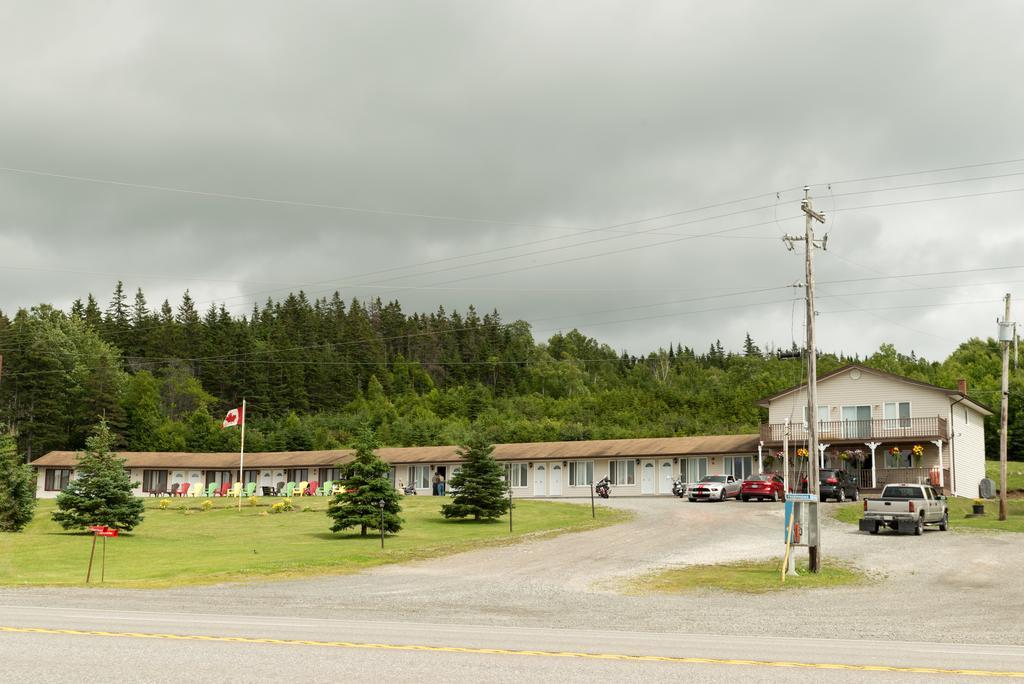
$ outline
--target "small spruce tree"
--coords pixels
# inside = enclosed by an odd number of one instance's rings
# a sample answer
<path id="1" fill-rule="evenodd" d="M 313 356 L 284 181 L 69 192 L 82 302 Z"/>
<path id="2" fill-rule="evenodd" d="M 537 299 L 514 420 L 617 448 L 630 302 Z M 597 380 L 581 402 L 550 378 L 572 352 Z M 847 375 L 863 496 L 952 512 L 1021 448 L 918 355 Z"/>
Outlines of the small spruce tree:
<path id="1" fill-rule="evenodd" d="M 14 434 L 0 427 L 0 531 L 9 532 L 19 532 L 32 520 L 36 503 L 35 494 L 35 474 L 30 466 L 21 462 L 17 452 L 16 439 Z"/>
<path id="2" fill-rule="evenodd" d="M 384 501 L 383 530 L 388 533 L 399 532 L 404 521 L 399 515 L 401 508 L 398 494 L 389 478 L 389 466 L 376 456 L 375 450 L 380 446 L 372 430 L 364 428 L 357 433 L 354 445 L 356 452 L 355 460 L 343 467 L 341 491 L 335 495 L 326 512 L 334 520 L 331 530 L 335 532 L 359 526 L 361 535 L 366 536 L 368 529 L 381 530 L 381 509 L 379 502 Z"/>
<path id="3" fill-rule="evenodd" d="M 143 521 L 144 503 L 133 495 L 132 489 L 139 484 L 131 481 L 124 468 L 124 461 L 110 451 L 115 438 L 105 421 L 101 422 L 86 441 L 86 450 L 78 455 L 77 476 L 57 498 L 57 509 L 52 515 L 53 519 L 65 529 L 80 529 L 93 525 L 103 525 L 125 531 L 130 531 Z"/>
<path id="4" fill-rule="evenodd" d="M 453 493 L 452 502 L 442 506 L 441 513 L 446 518 L 461 518 L 473 516 L 475 520 L 493 520 L 508 512 L 510 504 L 506 497 L 507 489 L 502 468 L 491 455 L 494 447 L 479 434 L 470 436 L 458 451 L 464 462 L 459 472 L 451 477 L 448 484 Z"/>

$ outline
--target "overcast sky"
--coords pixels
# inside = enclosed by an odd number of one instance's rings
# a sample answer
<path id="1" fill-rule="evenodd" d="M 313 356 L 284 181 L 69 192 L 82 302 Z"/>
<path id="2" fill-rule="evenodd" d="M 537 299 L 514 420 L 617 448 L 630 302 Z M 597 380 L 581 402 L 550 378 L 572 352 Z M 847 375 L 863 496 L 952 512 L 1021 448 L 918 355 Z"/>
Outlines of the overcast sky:
<path id="1" fill-rule="evenodd" d="M 506 320 L 526 319 L 539 340 L 571 327 L 638 355 L 674 341 L 705 350 L 714 339 L 738 350 L 747 331 L 764 347 L 803 341 L 803 291 L 787 287 L 803 279 L 803 247 L 787 252 L 781 234 L 804 232 L 798 203 L 805 183 L 826 217 L 827 251 L 817 253 L 819 348 L 867 355 L 884 342 L 939 360 L 970 336 L 994 337 L 1004 292 L 1020 292 L 1024 274 L 1024 132 L 1024 4 L 1017 2 L 439 2 L 8 2 L 0 5 L 0 235 L 0 310 L 45 302 L 63 307 L 92 291 L 105 307 L 116 280 L 144 290 L 152 305 L 189 289 L 204 307 L 213 300 L 242 315 L 258 300 L 301 288 L 311 295 L 399 298 L 406 312 L 497 307 Z"/>

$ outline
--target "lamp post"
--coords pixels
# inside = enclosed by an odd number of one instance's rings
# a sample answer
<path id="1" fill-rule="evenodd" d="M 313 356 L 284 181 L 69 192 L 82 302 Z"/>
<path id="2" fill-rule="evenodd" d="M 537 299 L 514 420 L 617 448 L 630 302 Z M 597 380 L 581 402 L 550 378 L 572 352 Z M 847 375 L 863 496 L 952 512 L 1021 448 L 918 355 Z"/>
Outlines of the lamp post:
<path id="1" fill-rule="evenodd" d="M 510 535 L 513 531 L 513 493 L 512 488 L 510 483 L 508 487 L 509 509 L 509 529 Z"/>
<path id="2" fill-rule="evenodd" d="M 381 517 L 380 527 L 381 535 L 381 548 L 384 549 L 384 540 L 385 530 L 384 519 L 386 501 L 382 499 L 377 502 L 380 509 Z"/>

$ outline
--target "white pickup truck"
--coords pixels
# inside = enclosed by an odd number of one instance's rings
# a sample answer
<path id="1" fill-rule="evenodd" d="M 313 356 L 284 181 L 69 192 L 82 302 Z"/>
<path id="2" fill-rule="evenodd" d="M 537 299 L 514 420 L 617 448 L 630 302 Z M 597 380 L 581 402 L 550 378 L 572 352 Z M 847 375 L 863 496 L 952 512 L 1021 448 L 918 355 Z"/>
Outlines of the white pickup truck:
<path id="1" fill-rule="evenodd" d="M 925 525 L 937 525 L 942 532 L 948 530 L 948 508 L 946 497 L 937 493 L 930 485 L 910 484 L 889 484 L 884 487 L 880 498 L 867 498 L 863 500 L 863 516 L 859 524 L 859 529 L 876 535 L 882 527 L 887 527 L 901 533 L 912 532 L 916 535 L 922 535 Z"/>

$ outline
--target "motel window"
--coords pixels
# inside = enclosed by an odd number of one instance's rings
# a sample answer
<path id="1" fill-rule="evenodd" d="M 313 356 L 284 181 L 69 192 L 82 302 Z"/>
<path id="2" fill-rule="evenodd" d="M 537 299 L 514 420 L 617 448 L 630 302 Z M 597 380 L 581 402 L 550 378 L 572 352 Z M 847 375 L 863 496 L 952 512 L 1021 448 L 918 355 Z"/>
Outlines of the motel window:
<path id="1" fill-rule="evenodd" d="M 513 488 L 523 488 L 527 486 L 528 468 L 526 463 L 513 463 L 504 465 L 506 482 Z"/>
<path id="2" fill-rule="evenodd" d="M 593 482 L 593 461 L 570 461 L 568 465 L 569 475 L 569 486 L 577 487 L 582 486 L 590 486 Z"/>
<path id="3" fill-rule="evenodd" d="M 143 492 L 167 492 L 167 487 L 168 471 L 164 470 L 144 470 L 143 475 L 143 483 L 142 488 Z"/>
<path id="4" fill-rule="evenodd" d="M 286 478 L 288 482 L 293 482 L 297 483 L 309 481 L 308 469 L 288 469 L 286 472 Z"/>
<path id="5" fill-rule="evenodd" d="M 206 473 L 206 485 L 208 486 L 212 483 L 217 485 L 219 487 L 225 483 L 232 484 L 233 482 L 233 476 L 237 471 L 226 470 L 224 471 L 215 471 L 209 470 L 204 472 Z"/>
<path id="6" fill-rule="evenodd" d="M 886 402 L 884 405 L 884 417 L 887 422 L 886 424 L 887 428 L 896 428 L 894 427 L 906 428 L 910 427 L 910 402 Z"/>
<path id="7" fill-rule="evenodd" d="M 46 491 L 60 491 L 64 489 L 68 486 L 72 473 L 72 469 L 46 469 L 45 474 L 44 487 Z"/>
<path id="8" fill-rule="evenodd" d="M 430 479 L 430 471 L 428 466 L 423 465 L 421 466 L 409 466 L 408 471 L 408 484 L 412 484 L 417 489 L 429 489 L 431 485 Z"/>
<path id="9" fill-rule="evenodd" d="M 609 476 L 611 484 L 616 485 L 635 485 L 635 461 L 631 459 L 613 460 L 609 462 Z"/>
<path id="10" fill-rule="evenodd" d="M 752 456 L 746 456 L 742 457 L 725 457 L 725 468 L 726 474 L 731 474 L 738 480 L 743 480 L 748 478 L 753 472 L 753 464 L 754 460 Z"/>
<path id="11" fill-rule="evenodd" d="M 243 483 L 246 484 L 250 483 L 254 483 L 258 484 L 259 480 L 260 470 L 245 470 L 243 474 Z"/>
<path id="12" fill-rule="evenodd" d="M 343 479 L 341 468 L 323 468 L 321 470 L 323 482 L 332 481 L 337 481 Z"/>

